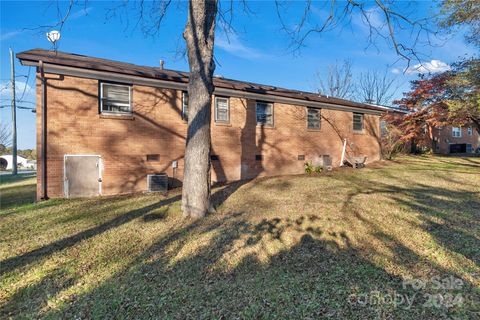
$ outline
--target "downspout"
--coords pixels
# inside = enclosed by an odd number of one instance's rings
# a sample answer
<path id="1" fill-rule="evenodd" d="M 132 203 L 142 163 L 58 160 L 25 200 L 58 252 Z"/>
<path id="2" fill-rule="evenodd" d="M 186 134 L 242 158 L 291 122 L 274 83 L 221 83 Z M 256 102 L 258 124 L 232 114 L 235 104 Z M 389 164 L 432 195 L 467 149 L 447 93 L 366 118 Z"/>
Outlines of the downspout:
<path id="1" fill-rule="evenodd" d="M 342 152 L 340 164 L 340 166 L 344 166 L 344 162 L 346 149 L 347 144 L 347 140 L 345 137 L 344 142 Z"/>
<path id="2" fill-rule="evenodd" d="M 48 200 L 47 189 L 47 179 L 46 173 L 47 167 L 46 163 L 47 159 L 46 152 L 47 154 L 47 139 L 46 128 L 47 124 L 46 119 L 47 118 L 46 111 L 47 106 L 46 95 L 46 79 L 44 75 L 43 61 L 40 60 L 39 63 L 40 74 L 41 86 L 41 144 L 41 159 L 42 163 L 41 168 L 42 168 L 41 177 L 41 200 Z"/>

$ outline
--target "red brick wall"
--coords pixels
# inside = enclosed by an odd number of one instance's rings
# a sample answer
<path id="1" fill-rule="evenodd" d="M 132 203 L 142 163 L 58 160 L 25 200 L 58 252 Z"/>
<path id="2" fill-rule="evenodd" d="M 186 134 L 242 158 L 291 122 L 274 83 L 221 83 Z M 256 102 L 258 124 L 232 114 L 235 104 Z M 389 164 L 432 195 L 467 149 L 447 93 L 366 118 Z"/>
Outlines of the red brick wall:
<path id="1" fill-rule="evenodd" d="M 150 173 L 163 172 L 181 181 L 183 173 L 183 158 L 187 124 L 181 118 L 181 91 L 134 85 L 132 92 L 134 119 L 106 118 L 99 114 L 97 80 L 65 76 L 60 80 L 48 80 L 47 93 L 47 184 L 49 197 L 63 197 L 63 163 L 65 154 L 93 154 L 101 156 L 104 166 L 102 188 L 102 195 L 143 191 L 147 189 L 146 175 Z M 377 137 L 379 133 L 379 116 L 365 115 L 365 133 L 359 134 L 352 133 L 352 113 L 322 109 L 321 129 L 317 131 L 306 130 L 306 107 L 274 103 L 274 128 L 256 126 L 255 101 L 231 97 L 230 102 L 230 125 L 215 124 L 212 116 L 212 154 L 220 156 L 218 161 L 212 161 L 212 181 L 229 181 L 268 175 L 299 174 L 303 172 L 304 162 L 326 154 L 331 155 L 334 166 L 338 166 L 343 145 L 342 138 L 347 138 L 349 153 L 353 155 L 367 155 L 369 161 L 379 160 L 380 150 Z M 37 82 L 37 150 L 40 150 L 40 88 Z M 146 162 L 146 154 L 160 154 L 160 161 Z M 178 168 L 173 172 L 172 160 L 178 160 Z M 41 158 L 38 162 L 38 180 L 41 176 Z M 254 159 L 257 154 L 264 156 L 261 162 Z M 307 159 L 298 161 L 297 156 L 303 154 Z"/>
<path id="2" fill-rule="evenodd" d="M 446 154 L 450 154 L 450 144 L 471 144 L 473 149 L 476 150 L 480 145 L 480 136 L 473 126 L 472 129 L 472 135 L 468 135 L 467 127 L 462 127 L 462 137 L 453 137 L 452 132 L 452 126 L 447 126 L 440 129 L 436 128 L 432 129 L 433 136 L 437 141 L 437 147 L 434 151 L 435 153 Z"/>

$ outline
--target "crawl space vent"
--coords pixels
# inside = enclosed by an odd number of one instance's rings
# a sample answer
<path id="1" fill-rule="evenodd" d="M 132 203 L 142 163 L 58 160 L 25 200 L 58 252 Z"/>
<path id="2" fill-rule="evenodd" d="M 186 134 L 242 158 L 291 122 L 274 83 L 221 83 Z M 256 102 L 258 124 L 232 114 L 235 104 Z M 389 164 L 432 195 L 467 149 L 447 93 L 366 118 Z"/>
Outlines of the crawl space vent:
<path id="1" fill-rule="evenodd" d="M 161 192 L 166 193 L 168 190 L 168 176 L 165 172 L 160 174 L 148 174 L 147 177 L 148 192 Z"/>

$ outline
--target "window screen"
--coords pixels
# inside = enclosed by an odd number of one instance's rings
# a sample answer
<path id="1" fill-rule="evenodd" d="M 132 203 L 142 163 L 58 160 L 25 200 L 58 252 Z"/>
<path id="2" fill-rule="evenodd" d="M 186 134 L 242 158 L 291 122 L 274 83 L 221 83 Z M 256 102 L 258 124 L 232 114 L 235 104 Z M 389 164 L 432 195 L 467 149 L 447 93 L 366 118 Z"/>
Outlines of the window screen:
<path id="1" fill-rule="evenodd" d="M 131 102 L 131 86 L 127 85 L 122 85 L 105 83 L 101 83 L 101 90 L 100 94 L 101 100 L 101 113 L 132 113 Z"/>
<path id="2" fill-rule="evenodd" d="M 264 125 L 273 126 L 273 104 L 269 103 L 261 102 L 257 102 L 256 105 L 256 114 L 257 124 Z"/>
<path id="3" fill-rule="evenodd" d="M 307 128 L 310 129 L 320 129 L 320 125 L 321 113 L 320 109 L 311 108 L 307 108 Z"/>
<path id="4" fill-rule="evenodd" d="M 229 100 L 228 98 L 220 97 L 216 97 L 215 100 L 215 122 L 226 123 L 230 122 L 229 121 Z"/>
<path id="5" fill-rule="evenodd" d="M 355 131 L 359 131 L 359 132 L 363 131 L 363 118 L 364 118 L 363 114 L 359 113 L 353 113 L 353 130 Z"/>
<path id="6" fill-rule="evenodd" d="M 189 97 L 188 92 L 184 91 L 182 94 L 182 119 L 187 120 L 188 120 L 188 107 Z"/>

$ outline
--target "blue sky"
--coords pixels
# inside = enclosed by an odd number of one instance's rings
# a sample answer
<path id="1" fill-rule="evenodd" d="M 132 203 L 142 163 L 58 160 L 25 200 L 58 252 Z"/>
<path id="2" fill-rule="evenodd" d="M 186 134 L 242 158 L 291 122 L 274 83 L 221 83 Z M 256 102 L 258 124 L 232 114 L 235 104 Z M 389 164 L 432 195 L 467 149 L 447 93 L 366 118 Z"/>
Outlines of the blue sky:
<path id="1" fill-rule="evenodd" d="M 315 72 L 325 72 L 328 65 L 347 59 L 352 62 L 355 74 L 367 70 L 389 70 L 391 75 L 398 78 L 398 96 L 408 88 L 408 82 L 417 76 L 415 71 L 404 73 L 406 61 L 399 61 L 390 45 L 381 39 L 376 40 L 376 46 L 367 46 L 368 29 L 359 17 L 354 17 L 346 28 L 339 28 L 321 35 L 312 35 L 301 49 L 293 54 L 289 45 L 291 41 L 287 34 L 282 31 L 273 2 L 263 1 L 249 2 L 250 14 L 245 14 L 236 2 L 234 22 L 235 32 L 228 35 L 221 31 L 217 32 L 215 54 L 217 62 L 216 73 L 230 78 L 309 91 L 316 89 Z M 179 53 L 184 46 L 181 36 L 186 19 L 186 2 L 179 2 L 170 7 L 157 36 L 147 36 L 143 33 L 141 24 L 134 28 L 136 20 L 134 15 L 126 16 L 125 11 L 120 9 L 114 13 L 108 10 L 117 7 L 121 2 L 94 1 L 80 2 L 72 10 L 68 20 L 62 30 L 58 50 L 157 67 L 160 59 L 166 60 L 165 68 L 189 71 L 187 61 Z M 17 52 L 34 48 L 52 49 L 46 38 L 44 29 L 36 27 L 55 24 L 59 20 L 55 1 L 24 2 L 18 1 L 11 2 L 1 1 L 0 53 L 1 105 L 9 104 L 10 92 L 8 88 L 10 75 L 9 62 L 9 46 Z M 438 45 L 434 47 L 427 46 L 420 48 L 423 65 L 434 71 L 444 69 L 444 63 L 450 63 L 464 55 L 473 55 L 475 50 L 464 43 L 461 30 L 456 34 L 434 41 Z M 18 110 L 18 148 L 31 148 L 35 146 L 35 114 L 27 110 Z M 24 76 L 28 74 L 28 68 L 22 66 L 16 61 L 17 90 L 21 95 L 26 87 L 22 105 L 34 107 L 35 97 L 34 86 L 35 70 L 32 69 L 28 83 Z M 303 8 L 303 1 L 289 3 L 284 16 L 286 24 L 294 27 Z M 325 17 L 326 3 L 313 3 L 311 23 Z M 412 11 L 421 12 L 435 12 L 436 6 L 429 2 L 419 2 Z M 0 108 L 0 122 L 10 124 L 11 108 Z M 372 22 L 377 23 L 381 17 L 377 12 L 371 11 Z M 66 3 L 60 3 L 61 12 L 65 13 Z M 408 35 L 400 34 L 400 40 L 408 40 Z"/>

